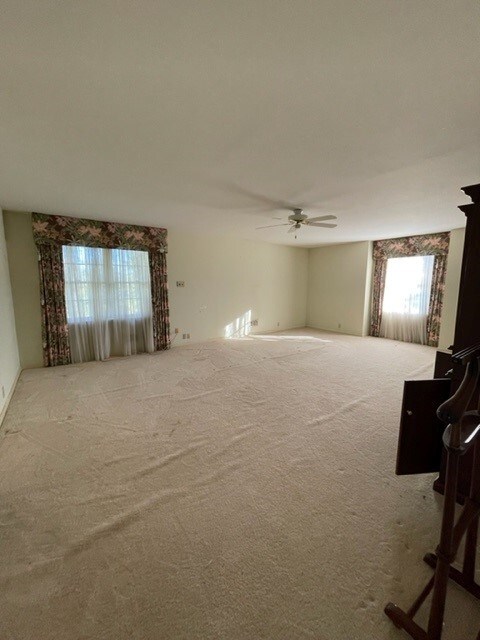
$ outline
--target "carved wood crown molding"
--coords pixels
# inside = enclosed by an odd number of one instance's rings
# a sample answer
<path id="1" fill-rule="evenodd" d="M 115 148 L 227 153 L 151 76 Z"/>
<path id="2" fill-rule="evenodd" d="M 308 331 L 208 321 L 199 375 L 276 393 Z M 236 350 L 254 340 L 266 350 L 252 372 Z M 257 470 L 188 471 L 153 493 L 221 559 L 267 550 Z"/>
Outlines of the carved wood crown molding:
<path id="1" fill-rule="evenodd" d="M 462 205 L 458 207 L 467 217 L 471 214 L 480 211 L 480 184 L 476 184 L 468 186 L 462 188 L 462 190 L 467 196 L 471 198 L 472 202 L 471 204 Z"/>

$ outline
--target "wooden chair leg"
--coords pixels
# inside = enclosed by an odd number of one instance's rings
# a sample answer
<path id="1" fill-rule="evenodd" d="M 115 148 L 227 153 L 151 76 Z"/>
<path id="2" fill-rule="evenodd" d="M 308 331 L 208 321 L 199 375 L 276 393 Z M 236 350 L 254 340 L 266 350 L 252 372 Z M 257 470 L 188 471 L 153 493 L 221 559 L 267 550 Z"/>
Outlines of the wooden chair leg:
<path id="1" fill-rule="evenodd" d="M 386 614 L 398 628 L 405 630 L 414 640 L 429 640 L 426 632 L 418 625 L 414 621 L 409 615 L 393 603 L 388 603 L 384 610 Z"/>
<path id="2" fill-rule="evenodd" d="M 455 557 L 454 538 L 455 512 L 456 496 L 459 462 L 459 453 L 455 451 L 448 451 L 447 458 L 447 469 L 445 493 L 440 543 L 433 563 L 436 572 L 407 612 L 392 603 L 388 603 L 385 609 L 385 613 L 394 623 L 398 627 L 405 630 L 415 640 L 441 640 L 446 599 L 447 585 L 451 570 L 451 563 Z M 433 588 L 433 593 L 427 632 L 412 620 Z"/>
<path id="3" fill-rule="evenodd" d="M 455 521 L 455 510 L 459 460 L 459 452 L 447 451 L 447 464 L 446 485 L 440 542 L 437 553 L 437 562 L 428 627 L 428 640 L 440 640 L 442 633 L 448 580 L 450 571 L 450 566 L 454 559 L 455 551 L 452 546 L 453 540 L 453 532 Z"/>

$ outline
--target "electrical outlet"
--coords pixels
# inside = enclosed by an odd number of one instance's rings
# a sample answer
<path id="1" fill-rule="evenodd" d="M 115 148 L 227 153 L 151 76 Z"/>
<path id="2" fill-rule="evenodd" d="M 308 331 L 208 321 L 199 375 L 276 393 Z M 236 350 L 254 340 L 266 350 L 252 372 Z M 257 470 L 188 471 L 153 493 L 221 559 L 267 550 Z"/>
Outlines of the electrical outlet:
<path id="1" fill-rule="evenodd" d="M 185 281 L 176 281 L 176 286 L 179 287 L 183 287 L 181 288 L 185 287 Z"/>
<path id="2" fill-rule="evenodd" d="M 280 322 L 277 322 L 277 327 L 280 327 Z"/>
<path id="3" fill-rule="evenodd" d="M 341 326 L 341 323 L 338 323 L 338 327 L 340 330 Z"/>

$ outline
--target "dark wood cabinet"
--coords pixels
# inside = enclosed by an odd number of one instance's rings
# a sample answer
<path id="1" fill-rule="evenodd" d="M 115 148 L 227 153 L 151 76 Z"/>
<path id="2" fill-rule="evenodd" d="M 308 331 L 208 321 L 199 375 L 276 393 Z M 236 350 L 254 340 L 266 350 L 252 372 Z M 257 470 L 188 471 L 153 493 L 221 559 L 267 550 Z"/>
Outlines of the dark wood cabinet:
<path id="1" fill-rule="evenodd" d="M 456 391 L 464 375 L 464 368 L 461 364 L 453 362 L 449 351 L 438 351 L 435 366 L 435 380 L 419 381 L 405 383 L 396 470 L 397 474 L 415 473 L 440 472 L 433 489 L 443 493 L 445 474 L 441 438 L 445 425 L 438 420 L 435 408 Z M 480 183 L 462 189 L 472 200 L 471 204 L 460 206 L 467 219 L 456 320 L 454 343 L 451 348 L 454 353 L 480 342 Z M 458 488 L 458 501 L 462 502 L 469 492 L 473 460 L 471 451 L 461 459 Z M 478 398 L 474 398 L 472 404 L 478 405 Z"/>

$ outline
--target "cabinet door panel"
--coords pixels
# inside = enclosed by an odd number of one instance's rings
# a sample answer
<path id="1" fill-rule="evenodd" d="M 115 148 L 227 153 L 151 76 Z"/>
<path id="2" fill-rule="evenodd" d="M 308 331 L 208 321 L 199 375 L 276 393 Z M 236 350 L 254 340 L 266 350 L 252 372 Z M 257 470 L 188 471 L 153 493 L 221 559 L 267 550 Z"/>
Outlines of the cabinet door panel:
<path id="1" fill-rule="evenodd" d="M 405 382 L 397 454 L 396 475 L 418 474 L 435 472 L 440 470 L 443 446 L 442 441 L 442 435 L 446 425 L 438 419 L 436 413 L 438 406 L 450 396 L 451 380 L 447 379 L 439 379 Z"/>

